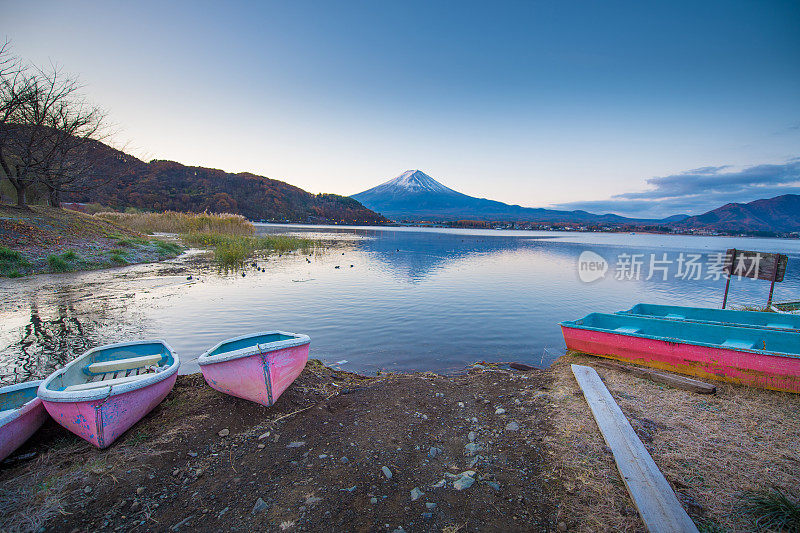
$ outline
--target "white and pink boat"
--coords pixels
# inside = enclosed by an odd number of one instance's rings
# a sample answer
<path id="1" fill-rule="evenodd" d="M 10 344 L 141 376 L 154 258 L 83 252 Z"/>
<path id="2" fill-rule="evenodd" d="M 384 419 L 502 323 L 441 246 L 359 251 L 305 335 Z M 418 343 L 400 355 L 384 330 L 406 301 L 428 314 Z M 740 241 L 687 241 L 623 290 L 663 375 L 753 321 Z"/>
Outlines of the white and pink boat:
<path id="1" fill-rule="evenodd" d="M 0 388 L 0 461 L 6 458 L 35 433 L 48 417 L 41 400 L 37 397 L 37 390 L 42 381 L 32 381 L 8 386 Z"/>
<path id="2" fill-rule="evenodd" d="M 270 407 L 288 387 L 301 373 L 308 359 L 310 338 L 306 335 L 275 331 L 267 331 L 238 337 L 226 340 L 216 345 L 198 358 L 198 363 L 206 381 L 212 388 L 227 394 L 259 403 Z"/>
<path id="3" fill-rule="evenodd" d="M 100 448 L 105 448 L 159 404 L 173 388 L 180 363 L 176 354 L 165 341 L 157 340 L 128 342 L 103 346 L 90 350 L 54 373 L 41 383 L 37 393 L 51 417 L 65 428 Z"/>

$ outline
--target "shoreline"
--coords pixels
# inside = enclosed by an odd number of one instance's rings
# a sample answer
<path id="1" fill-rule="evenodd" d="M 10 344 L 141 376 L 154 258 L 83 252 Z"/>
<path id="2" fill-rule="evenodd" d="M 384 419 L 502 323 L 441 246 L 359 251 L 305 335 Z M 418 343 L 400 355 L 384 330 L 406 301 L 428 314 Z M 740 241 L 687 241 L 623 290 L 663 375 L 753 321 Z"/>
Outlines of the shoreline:
<path id="1" fill-rule="evenodd" d="M 165 261 L 179 256 L 185 249 L 172 238 L 164 239 L 142 234 L 118 224 L 74 211 L 37 206 L 25 209 L 0 205 L 0 278 L 26 278 L 35 275 L 90 271 Z"/>
<path id="2" fill-rule="evenodd" d="M 664 232 L 635 229 L 625 229 L 603 230 L 596 231 L 587 229 L 582 230 L 578 228 L 566 229 L 518 228 L 512 228 L 501 226 L 485 228 L 461 226 L 450 226 L 436 223 L 424 224 L 401 223 L 366 225 L 340 224 L 325 224 L 294 222 L 251 221 L 254 225 L 267 226 L 286 226 L 330 228 L 400 228 L 437 229 L 498 231 L 565 233 L 588 233 L 621 234 L 668 235 L 677 236 L 710 237 L 796 240 L 800 237 L 789 234 L 771 235 L 762 235 L 726 233 L 668 232 Z"/>
<path id="3" fill-rule="evenodd" d="M 440 375 L 429 372 L 367 376 L 334 369 L 314 360 L 270 409 L 218 393 L 206 385 L 200 374 L 182 375 L 166 400 L 108 449 L 98 450 L 51 422 L 0 466 L 4 505 L 0 513 L 0 529 L 7 530 L 169 530 L 265 529 L 273 531 L 415 531 L 556 530 L 560 531 L 639 530 L 644 529 L 569 367 L 572 362 L 594 366 L 700 530 L 752 530 L 755 519 L 740 512 L 742 492 L 777 487 L 790 493 L 800 482 L 798 431 L 800 396 L 719 383 L 716 396 L 701 396 L 596 365 L 598 358 L 565 354 L 548 369 L 521 372 L 494 365 L 473 366 L 458 374 Z"/>

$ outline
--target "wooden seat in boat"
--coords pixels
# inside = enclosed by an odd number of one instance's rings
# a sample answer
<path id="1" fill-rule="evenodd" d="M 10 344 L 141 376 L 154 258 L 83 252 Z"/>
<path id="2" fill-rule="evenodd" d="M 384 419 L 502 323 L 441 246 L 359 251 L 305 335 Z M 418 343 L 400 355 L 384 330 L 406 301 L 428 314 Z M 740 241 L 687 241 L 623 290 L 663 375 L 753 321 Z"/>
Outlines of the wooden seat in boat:
<path id="1" fill-rule="evenodd" d="M 748 341 L 731 339 L 727 339 L 722 343 L 722 347 L 723 346 L 731 348 L 750 349 L 754 347 L 754 342 Z"/>
<path id="2" fill-rule="evenodd" d="M 161 354 L 150 355 L 109 361 L 92 363 L 87 368 L 88 373 L 93 374 L 102 374 L 112 372 L 116 372 L 124 370 L 129 370 L 158 364 L 162 358 Z"/>
<path id="3" fill-rule="evenodd" d="M 793 329 L 793 328 L 792 324 L 786 323 L 781 323 L 773 322 L 771 323 L 767 323 L 766 326 L 772 328 L 774 328 Z"/>
<path id="4" fill-rule="evenodd" d="M 63 390 L 68 391 L 76 391 L 121 384 L 130 382 L 145 378 L 146 377 L 154 374 L 138 374 L 129 376 L 85 383 L 68 386 Z"/>

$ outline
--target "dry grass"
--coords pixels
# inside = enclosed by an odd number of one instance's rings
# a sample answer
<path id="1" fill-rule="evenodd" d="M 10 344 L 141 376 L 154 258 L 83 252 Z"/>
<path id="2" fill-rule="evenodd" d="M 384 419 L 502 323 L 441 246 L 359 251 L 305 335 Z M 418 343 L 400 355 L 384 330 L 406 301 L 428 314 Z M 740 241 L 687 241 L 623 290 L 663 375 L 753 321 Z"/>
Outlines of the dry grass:
<path id="1" fill-rule="evenodd" d="M 701 531 L 750 531 L 756 529 L 755 518 L 746 512 L 745 494 L 776 489 L 795 496 L 800 483 L 800 416 L 800 396 L 716 382 L 718 393 L 712 396 L 701 395 L 669 387 L 613 370 L 597 367 L 599 374 Z M 591 365 L 597 358 L 569 355 L 561 358 L 551 367 L 552 389 L 548 394 L 552 411 L 553 434 L 545 439 L 551 456 L 551 476 L 562 482 L 560 518 L 574 531 L 642 531 L 644 527 L 621 480 L 610 452 L 607 448 L 570 369 L 570 363 Z"/>
<path id="2" fill-rule="evenodd" d="M 250 258 L 257 256 L 263 257 L 272 253 L 287 253 L 292 251 L 301 250 L 306 254 L 313 250 L 314 242 L 308 239 L 281 235 L 259 236 L 242 236 L 211 233 L 191 233 L 182 235 L 183 241 L 191 245 L 203 248 L 210 248 L 214 250 L 214 257 L 218 265 L 225 270 L 233 270 L 239 268 Z"/>
<path id="3" fill-rule="evenodd" d="M 98 213 L 94 216 L 141 232 L 151 234 L 156 232 L 185 234 L 194 233 L 213 233 L 229 235 L 249 236 L 253 234 L 255 230 L 254 226 L 243 216 L 234 214 L 186 213 L 168 211 L 161 213 L 130 213 L 104 212 Z"/>
<path id="4" fill-rule="evenodd" d="M 43 457 L 38 457 L 22 475 L 4 481 L 0 487 L 0 531 L 15 532 L 37 531 L 51 518 L 63 511 L 72 494 L 78 491 L 77 487 L 87 476 L 80 468 L 51 468 Z M 69 445 L 58 448 L 57 453 L 64 454 L 73 453 L 81 447 L 78 445 Z"/>

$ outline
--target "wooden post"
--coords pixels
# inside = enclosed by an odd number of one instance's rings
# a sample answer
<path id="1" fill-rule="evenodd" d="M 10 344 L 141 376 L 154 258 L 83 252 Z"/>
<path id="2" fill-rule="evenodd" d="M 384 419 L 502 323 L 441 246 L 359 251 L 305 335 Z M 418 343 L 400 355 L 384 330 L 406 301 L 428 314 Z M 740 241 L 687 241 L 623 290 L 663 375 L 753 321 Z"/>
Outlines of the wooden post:
<path id="1" fill-rule="evenodd" d="M 731 258 L 730 269 L 727 274 L 727 278 L 723 302 L 722 309 L 725 309 L 726 307 L 727 300 L 730 282 L 731 277 L 735 268 L 735 261 L 737 253 L 737 249 L 733 249 L 733 253 Z"/>
<path id="2" fill-rule="evenodd" d="M 767 309 L 770 308 L 773 296 L 774 286 L 777 278 L 778 268 L 780 261 L 780 257 L 776 254 L 775 260 L 772 279 L 769 293 L 767 305 Z"/>

